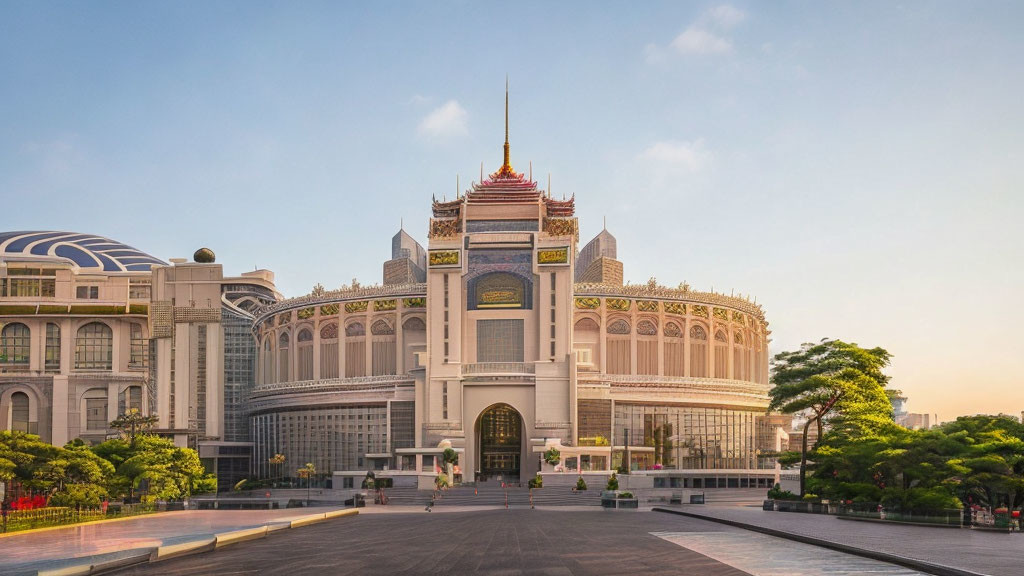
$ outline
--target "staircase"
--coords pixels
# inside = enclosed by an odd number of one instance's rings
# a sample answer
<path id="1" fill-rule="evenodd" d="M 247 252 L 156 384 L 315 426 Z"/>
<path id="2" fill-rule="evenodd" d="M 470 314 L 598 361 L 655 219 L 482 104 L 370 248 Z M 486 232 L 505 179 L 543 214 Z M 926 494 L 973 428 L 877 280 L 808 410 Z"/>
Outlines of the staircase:
<path id="1" fill-rule="evenodd" d="M 477 486 L 459 486 L 436 492 L 418 490 L 414 488 L 391 488 L 386 490 L 388 505 L 397 506 L 427 506 L 434 495 L 434 506 L 472 506 L 505 507 L 523 508 L 531 506 L 530 489 L 523 487 L 502 488 L 500 484 L 483 483 Z M 600 506 L 600 490 L 593 490 L 574 492 L 568 487 L 560 486 L 533 490 L 533 506 Z"/>

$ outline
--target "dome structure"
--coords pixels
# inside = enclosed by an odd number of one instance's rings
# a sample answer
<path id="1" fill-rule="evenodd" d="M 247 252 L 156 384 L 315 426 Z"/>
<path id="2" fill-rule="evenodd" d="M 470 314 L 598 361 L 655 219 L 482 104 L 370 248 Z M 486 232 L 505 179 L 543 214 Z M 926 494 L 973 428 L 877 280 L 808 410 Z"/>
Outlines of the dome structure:
<path id="1" fill-rule="evenodd" d="M 195 262 L 200 263 L 215 263 L 215 255 L 213 251 L 208 248 L 204 247 L 199 249 L 194 253 L 193 258 Z"/>
<path id="2" fill-rule="evenodd" d="M 38 260 L 42 258 L 60 260 L 73 264 L 84 270 L 93 270 L 107 272 L 149 272 L 152 266 L 162 266 L 166 263 L 131 246 L 97 235 L 70 232 L 48 231 L 18 231 L 14 232 L 0 232 L 0 258 L 5 260 L 26 259 Z"/>

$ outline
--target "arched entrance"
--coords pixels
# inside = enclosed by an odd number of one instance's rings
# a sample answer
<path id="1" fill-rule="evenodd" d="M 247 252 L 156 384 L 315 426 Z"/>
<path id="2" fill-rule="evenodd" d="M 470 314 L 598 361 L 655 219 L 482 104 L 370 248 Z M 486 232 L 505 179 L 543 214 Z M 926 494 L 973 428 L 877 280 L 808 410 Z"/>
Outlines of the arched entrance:
<path id="1" fill-rule="evenodd" d="M 479 455 L 479 463 L 478 480 L 500 479 L 507 482 L 518 482 L 520 474 L 520 462 L 522 446 L 522 418 L 518 411 L 506 404 L 495 404 L 482 412 L 478 421 Z"/>

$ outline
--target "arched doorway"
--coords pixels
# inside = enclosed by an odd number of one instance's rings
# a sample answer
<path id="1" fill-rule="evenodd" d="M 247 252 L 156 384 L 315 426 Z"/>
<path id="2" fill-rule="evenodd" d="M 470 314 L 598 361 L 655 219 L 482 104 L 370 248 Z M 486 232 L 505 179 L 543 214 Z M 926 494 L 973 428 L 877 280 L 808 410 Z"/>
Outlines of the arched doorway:
<path id="1" fill-rule="evenodd" d="M 479 465 L 478 480 L 500 479 L 507 482 L 518 482 L 520 474 L 520 463 L 522 444 L 522 418 L 518 411 L 506 404 L 496 404 L 483 411 L 478 422 L 479 452 Z"/>

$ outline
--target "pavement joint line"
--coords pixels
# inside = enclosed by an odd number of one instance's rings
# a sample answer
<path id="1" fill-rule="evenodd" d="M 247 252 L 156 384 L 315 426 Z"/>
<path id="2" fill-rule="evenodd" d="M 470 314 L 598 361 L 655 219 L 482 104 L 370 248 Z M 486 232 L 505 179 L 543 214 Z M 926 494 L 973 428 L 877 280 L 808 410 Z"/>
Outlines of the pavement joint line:
<path id="1" fill-rule="evenodd" d="M 655 507 L 652 511 L 678 515 L 705 520 L 808 544 L 858 556 L 890 563 L 937 576 L 986 576 L 985 574 L 919 560 L 893 554 L 856 547 L 827 540 L 737 521 L 678 510 L 674 510 Z"/>

